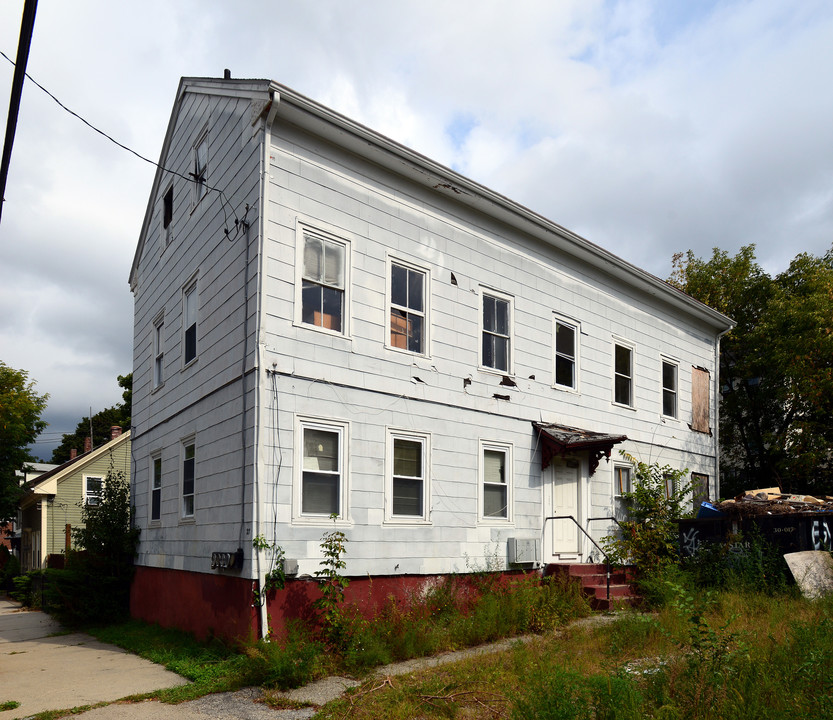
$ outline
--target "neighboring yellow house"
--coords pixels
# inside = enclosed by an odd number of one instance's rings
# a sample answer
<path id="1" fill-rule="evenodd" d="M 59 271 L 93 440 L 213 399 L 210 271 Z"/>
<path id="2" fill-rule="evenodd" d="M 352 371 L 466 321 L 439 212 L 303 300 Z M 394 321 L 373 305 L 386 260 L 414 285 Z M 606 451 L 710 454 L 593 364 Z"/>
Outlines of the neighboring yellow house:
<path id="1" fill-rule="evenodd" d="M 63 554 L 71 541 L 67 527 L 82 527 L 82 504 L 98 502 L 103 483 L 111 467 L 116 471 L 122 471 L 129 482 L 130 477 L 131 447 L 129 431 L 122 433 L 120 428 L 114 427 L 111 434 L 111 440 L 99 447 L 80 454 L 24 485 L 26 493 L 21 500 L 19 515 L 21 538 L 20 562 L 22 571 L 44 568 L 49 554 Z"/>

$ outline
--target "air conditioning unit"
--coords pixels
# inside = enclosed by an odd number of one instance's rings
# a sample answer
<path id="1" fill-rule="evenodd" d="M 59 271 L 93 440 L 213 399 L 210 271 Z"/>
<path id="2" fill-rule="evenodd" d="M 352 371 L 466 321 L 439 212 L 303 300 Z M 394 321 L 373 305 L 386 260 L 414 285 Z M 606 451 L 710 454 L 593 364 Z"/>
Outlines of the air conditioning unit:
<path id="1" fill-rule="evenodd" d="M 510 565 L 535 564 L 540 563 L 540 540 L 536 538 L 508 538 L 508 561 Z"/>

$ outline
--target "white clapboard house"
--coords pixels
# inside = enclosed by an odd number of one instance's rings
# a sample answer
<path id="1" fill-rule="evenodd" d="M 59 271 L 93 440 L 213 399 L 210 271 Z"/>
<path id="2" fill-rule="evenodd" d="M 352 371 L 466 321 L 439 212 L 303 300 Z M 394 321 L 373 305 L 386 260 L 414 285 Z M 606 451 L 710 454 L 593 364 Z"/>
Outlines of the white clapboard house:
<path id="1" fill-rule="evenodd" d="M 348 537 L 345 574 L 355 578 L 412 579 L 499 565 L 529 568 L 596 557 L 577 524 L 597 539 L 610 531 L 610 518 L 632 475 L 621 449 L 642 460 L 689 469 L 700 497 L 715 497 L 717 486 L 716 364 L 720 337 L 731 321 L 655 277 L 524 207 L 273 81 L 184 78 L 179 85 L 129 279 L 134 298 L 133 497 L 141 536 L 133 596 L 134 615 L 202 632 L 241 633 L 264 628 L 279 602 L 252 611 L 252 596 L 269 568 L 269 550 L 255 551 L 253 538 L 280 545 L 299 584 L 319 568 L 322 534 L 337 527 Z"/>

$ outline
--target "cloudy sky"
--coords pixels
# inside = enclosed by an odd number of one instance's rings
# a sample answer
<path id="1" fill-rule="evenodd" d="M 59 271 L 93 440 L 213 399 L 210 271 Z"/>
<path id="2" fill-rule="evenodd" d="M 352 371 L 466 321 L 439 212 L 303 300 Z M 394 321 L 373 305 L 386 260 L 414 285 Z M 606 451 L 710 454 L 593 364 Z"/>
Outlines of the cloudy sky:
<path id="1" fill-rule="evenodd" d="M 105 0 L 40 0 L 28 68 L 30 75 L 86 120 L 146 157 L 157 160 L 180 76 L 221 76 L 227 67 L 235 78 L 272 78 L 365 124 L 519 202 L 662 278 L 670 274 L 672 253 L 690 248 L 703 257 L 717 246 L 732 253 L 752 242 L 766 270 L 778 273 L 797 252 L 825 253 L 833 238 L 833 5 L 829 0 L 673 0 L 523 0 L 519 2 L 480 0 L 263 0 L 144 0 L 140 4 Z M 28 81 L 25 87 L 0 228 L 0 361 L 30 373 L 40 392 L 49 392 L 48 429 L 35 453 L 48 459 L 62 432 L 72 432 L 81 417 L 121 401 L 116 376 L 131 371 L 132 300 L 127 281 L 154 169 L 95 133 Z M 0 50 L 15 59 L 24 0 L 0 2 Z M 6 110 L 14 67 L 0 56 L 0 97 Z"/>

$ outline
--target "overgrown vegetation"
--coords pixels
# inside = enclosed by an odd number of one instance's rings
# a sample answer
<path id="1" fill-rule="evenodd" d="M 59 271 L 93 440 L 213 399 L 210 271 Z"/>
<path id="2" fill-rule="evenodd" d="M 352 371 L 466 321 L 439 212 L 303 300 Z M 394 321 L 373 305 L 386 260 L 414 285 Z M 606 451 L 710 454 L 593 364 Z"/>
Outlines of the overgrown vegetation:
<path id="1" fill-rule="evenodd" d="M 72 626 L 122 621 L 129 613 L 129 595 L 137 544 L 140 530 L 131 527 L 131 512 L 128 481 L 123 472 L 115 470 L 111 464 L 97 504 L 85 503 L 82 507 L 83 526 L 72 530 L 76 549 L 67 553 L 65 569 L 48 569 L 32 571 L 13 579 L 12 597 L 25 605 L 41 607 L 55 615 L 64 623 Z"/>
<path id="2" fill-rule="evenodd" d="M 676 520 L 691 515 L 685 508 L 685 503 L 690 494 L 690 483 L 686 481 L 687 471 L 657 464 L 647 464 L 624 452 L 623 456 L 633 464 L 634 476 L 632 491 L 623 493 L 622 497 L 627 508 L 628 518 L 619 522 L 620 532 L 616 535 L 603 538 L 603 546 L 614 564 L 633 566 L 639 577 L 646 577 L 679 560 L 678 528 Z"/>
<path id="3" fill-rule="evenodd" d="M 606 623 L 574 628 L 527 643 L 516 643 L 514 649 L 400 677 L 372 680 L 326 707 L 318 717 L 325 718 L 504 718 L 518 720 L 552 719 L 687 720 L 742 718 L 830 717 L 833 679 L 827 670 L 833 657 L 833 601 L 811 603 L 790 594 L 774 599 L 752 592 L 693 592 L 690 587 L 677 584 L 669 589 L 670 603 L 656 614 L 624 613 Z"/>

